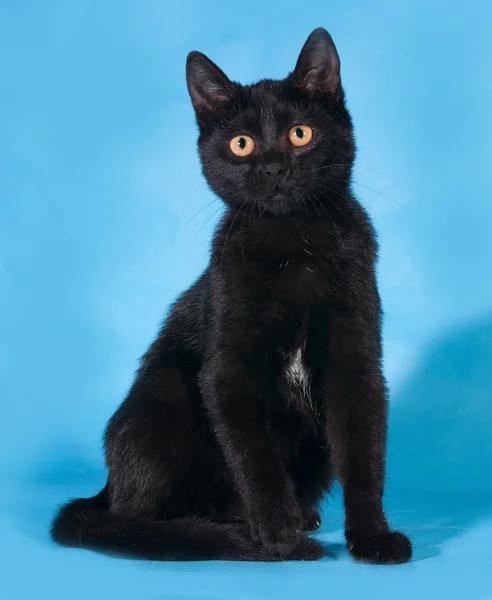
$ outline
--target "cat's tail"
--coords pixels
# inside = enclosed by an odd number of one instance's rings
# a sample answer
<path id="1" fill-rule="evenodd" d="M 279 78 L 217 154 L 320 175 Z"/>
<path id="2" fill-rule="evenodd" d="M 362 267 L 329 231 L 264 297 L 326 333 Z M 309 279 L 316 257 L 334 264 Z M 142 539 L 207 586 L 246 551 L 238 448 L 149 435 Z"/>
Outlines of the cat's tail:
<path id="1" fill-rule="evenodd" d="M 143 560 L 165 561 L 229 560 L 240 561 L 316 560 L 325 555 L 322 547 L 316 540 L 304 535 L 297 546 L 287 557 L 281 558 L 270 554 L 253 542 L 245 523 L 230 523 L 226 524 L 191 517 L 166 521 L 127 518 L 107 511 L 104 490 L 93 498 L 75 499 L 63 506 L 55 517 L 51 527 L 51 536 L 54 541 L 63 546 L 89 549 L 111 555 Z"/>

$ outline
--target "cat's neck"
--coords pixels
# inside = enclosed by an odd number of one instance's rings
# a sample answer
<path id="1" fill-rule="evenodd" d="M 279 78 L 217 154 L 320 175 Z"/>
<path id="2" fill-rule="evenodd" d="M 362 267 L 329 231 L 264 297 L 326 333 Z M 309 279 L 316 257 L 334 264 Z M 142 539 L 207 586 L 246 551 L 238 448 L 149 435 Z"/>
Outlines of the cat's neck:
<path id="1" fill-rule="evenodd" d="M 236 245 L 244 252 L 249 251 L 255 254 L 264 255 L 264 259 L 268 260 L 268 254 L 272 257 L 279 255 L 288 257 L 291 253 L 297 253 L 301 247 L 308 254 L 318 254 L 339 243 L 345 235 L 347 228 L 346 224 L 341 222 L 341 218 L 333 218 L 329 213 L 315 217 L 308 215 L 273 215 L 266 213 L 258 215 L 244 213 L 230 209 L 225 215 L 217 231 L 215 242 L 222 252 L 224 245 L 232 249 Z"/>
<path id="2" fill-rule="evenodd" d="M 268 211 L 256 212 L 252 210 L 238 209 L 234 207 L 228 207 L 221 223 L 233 233 L 243 232 L 247 233 L 275 231 L 282 232 L 286 235 L 321 230 L 325 232 L 333 230 L 351 229 L 354 218 L 354 204 L 347 195 L 347 201 L 335 203 L 328 203 L 315 207 L 311 210 L 301 210 L 294 213 L 284 214 L 273 214 Z"/>

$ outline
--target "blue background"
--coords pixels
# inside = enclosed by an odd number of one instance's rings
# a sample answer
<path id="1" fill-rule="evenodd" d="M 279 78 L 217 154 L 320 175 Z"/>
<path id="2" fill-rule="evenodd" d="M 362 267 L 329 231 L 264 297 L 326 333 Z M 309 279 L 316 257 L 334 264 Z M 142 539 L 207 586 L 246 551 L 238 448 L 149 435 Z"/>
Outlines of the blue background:
<path id="1" fill-rule="evenodd" d="M 100 598 L 111 589 L 108 598 L 231 599 L 270 598 L 420 598 L 444 597 L 492 598 L 492 107 L 492 3 L 484 1 L 256 1 L 71 1 L 0 0 L 0 593 L 6 598 Z M 329 543 L 333 556 L 312 564 L 155 564 L 111 559 L 86 552 L 55 547 L 47 538 L 48 521 L 56 504 L 70 496 L 93 495 L 104 483 L 100 436 L 105 423 L 126 392 L 139 357 L 149 343 L 170 301 L 201 272 L 207 260 L 208 240 L 221 210 L 201 178 L 195 147 L 196 130 L 184 80 L 184 60 L 189 49 L 203 50 L 234 79 L 249 83 L 263 77 L 283 77 L 293 66 L 306 36 L 318 25 L 330 30 L 341 54 L 343 79 L 360 146 L 354 188 L 375 219 L 381 242 L 380 285 L 386 311 L 385 353 L 392 403 L 386 504 L 391 521 L 412 535 L 416 560 L 397 568 L 353 564 L 342 544 L 342 513 L 338 494 L 326 509 L 321 538 Z"/>

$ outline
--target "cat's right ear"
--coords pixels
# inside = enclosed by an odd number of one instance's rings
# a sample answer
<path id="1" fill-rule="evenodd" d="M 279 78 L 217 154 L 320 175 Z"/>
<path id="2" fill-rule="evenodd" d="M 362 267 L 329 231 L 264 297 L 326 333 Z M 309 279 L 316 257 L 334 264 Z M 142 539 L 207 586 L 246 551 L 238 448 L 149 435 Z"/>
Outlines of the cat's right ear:
<path id="1" fill-rule="evenodd" d="M 189 94 L 199 122 L 203 122 L 219 114 L 233 100 L 236 90 L 234 85 L 227 77 L 222 70 L 203 54 L 194 50 L 188 54 L 186 65 L 186 79 Z"/>

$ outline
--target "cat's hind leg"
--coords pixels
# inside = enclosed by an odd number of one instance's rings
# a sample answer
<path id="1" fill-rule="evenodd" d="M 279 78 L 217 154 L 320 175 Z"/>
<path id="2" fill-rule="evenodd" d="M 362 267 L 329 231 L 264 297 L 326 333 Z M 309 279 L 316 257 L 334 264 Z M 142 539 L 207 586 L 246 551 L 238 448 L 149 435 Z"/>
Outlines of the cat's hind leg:
<path id="1" fill-rule="evenodd" d="M 147 384 L 134 386 L 128 398 L 110 422 L 106 436 L 107 460 L 109 468 L 108 486 L 98 496 L 71 501 L 58 512 L 51 526 L 51 537 L 60 545 L 90 549 L 107 554 L 161 561 L 199 560 L 278 561 L 280 557 L 267 551 L 252 539 L 249 528 L 245 523 L 220 523 L 213 519 L 227 503 L 227 483 L 222 476 L 221 455 L 201 411 L 194 404 L 200 400 L 191 378 L 177 368 L 166 367 L 147 374 Z M 318 542 L 304 536 L 284 560 L 317 560 L 326 554 Z"/>

